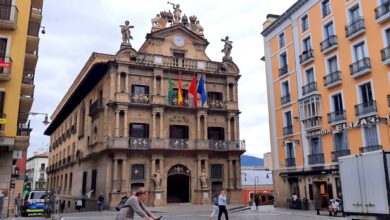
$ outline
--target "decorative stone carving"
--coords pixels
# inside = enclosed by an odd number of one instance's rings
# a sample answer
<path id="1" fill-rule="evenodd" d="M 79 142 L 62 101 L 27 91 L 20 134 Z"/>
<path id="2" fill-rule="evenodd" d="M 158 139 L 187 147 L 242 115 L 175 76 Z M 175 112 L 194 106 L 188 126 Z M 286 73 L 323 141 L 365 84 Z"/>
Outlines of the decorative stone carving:
<path id="1" fill-rule="evenodd" d="M 182 18 L 182 24 L 187 27 L 188 25 L 188 19 L 186 15 L 184 14 Z"/>
<path id="2" fill-rule="evenodd" d="M 156 190 L 158 188 L 161 188 L 161 182 L 162 178 L 161 177 L 160 170 L 157 170 L 155 174 L 153 175 L 153 179 L 155 186 Z"/>
<path id="3" fill-rule="evenodd" d="M 204 31 L 203 27 L 200 25 L 200 21 L 198 19 L 196 22 L 197 29 L 197 33 L 201 36 L 203 37 L 204 35 L 203 31 Z"/>
<path id="4" fill-rule="evenodd" d="M 127 20 L 125 21 L 125 25 L 120 25 L 122 36 L 122 44 L 127 45 L 129 45 L 131 48 L 130 39 L 133 39 L 132 35 L 131 37 L 131 33 L 130 29 L 135 27 L 134 26 L 129 24 L 131 23 Z"/>
<path id="5" fill-rule="evenodd" d="M 160 26 L 161 15 L 160 14 L 156 14 L 156 17 L 152 19 L 151 20 L 153 28 L 154 27 L 160 27 L 161 25 Z"/>
<path id="6" fill-rule="evenodd" d="M 190 21 L 190 25 L 189 26 L 190 30 L 192 30 L 192 31 L 197 33 L 198 31 L 197 24 L 196 26 L 197 16 L 194 15 L 189 17 Z"/>
<path id="7" fill-rule="evenodd" d="M 222 42 L 225 42 L 224 48 L 220 51 L 223 52 L 225 54 L 223 58 L 223 61 L 231 61 L 232 59 L 232 57 L 230 56 L 232 48 L 233 48 L 232 43 L 234 42 L 230 41 L 229 42 L 229 37 L 227 36 L 226 35 L 225 39 L 221 39 Z"/>
<path id="8" fill-rule="evenodd" d="M 169 0 L 167 3 L 172 5 L 174 10 L 173 13 L 173 19 L 174 17 L 173 23 L 175 24 L 179 24 L 181 19 L 181 12 L 182 12 L 180 8 L 180 5 L 178 4 L 175 5 L 174 3 L 170 3 Z"/>
<path id="9" fill-rule="evenodd" d="M 185 117 L 181 116 L 175 116 L 173 117 L 172 117 L 168 120 L 171 122 L 183 123 L 184 122 L 188 123 L 189 121 L 190 120 Z"/>
<path id="10" fill-rule="evenodd" d="M 207 182 L 207 175 L 204 169 L 203 169 L 200 175 L 201 188 L 203 189 L 208 187 Z"/>

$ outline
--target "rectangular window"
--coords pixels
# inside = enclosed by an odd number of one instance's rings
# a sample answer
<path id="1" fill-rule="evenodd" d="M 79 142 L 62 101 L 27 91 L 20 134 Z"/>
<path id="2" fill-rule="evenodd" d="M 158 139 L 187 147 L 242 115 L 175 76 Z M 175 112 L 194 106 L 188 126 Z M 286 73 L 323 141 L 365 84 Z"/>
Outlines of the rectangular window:
<path id="1" fill-rule="evenodd" d="M 207 94 L 207 98 L 211 100 L 223 100 L 223 94 L 220 92 L 208 92 Z"/>
<path id="2" fill-rule="evenodd" d="M 183 99 L 187 99 L 188 95 L 188 90 L 184 89 L 182 89 L 182 93 Z M 178 95 L 178 90 L 179 89 L 175 88 L 173 90 L 173 97 L 176 97 L 177 99 Z"/>
<path id="3" fill-rule="evenodd" d="M 321 138 L 319 137 L 314 137 L 310 138 L 311 154 L 321 154 L 322 152 L 322 147 Z"/>
<path id="4" fill-rule="evenodd" d="M 208 127 L 208 139 L 211 140 L 224 140 L 224 128 L 222 127 Z"/>
<path id="5" fill-rule="evenodd" d="M 93 192 L 94 195 L 96 193 L 97 185 L 97 170 L 95 169 L 92 170 L 91 181 L 91 190 L 95 190 Z"/>
<path id="6" fill-rule="evenodd" d="M 41 163 L 41 166 L 40 170 L 45 170 L 45 163 Z"/>
<path id="7" fill-rule="evenodd" d="M 286 34 L 282 33 L 280 34 L 279 35 L 279 48 L 283 48 L 285 45 L 285 35 Z"/>
<path id="8" fill-rule="evenodd" d="M 85 171 L 83 172 L 82 185 L 82 195 L 85 195 L 87 192 L 87 178 L 88 174 L 87 171 Z"/>
<path id="9" fill-rule="evenodd" d="M 390 28 L 388 29 L 386 29 L 385 33 L 386 37 L 385 35 L 386 39 L 386 43 L 385 41 L 386 45 L 386 46 L 390 46 Z"/>
<path id="10" fill-rule="evenodd" d="M 322 115 L 321 114 L 321 102 L 319 97 L 317 95 L 316 97 L 312 97 L 304 100 L 305 101 L 300 102 L 300 109 L 301 119 L 307 119 L 313 117 Z"/>
<path id="11" fill-rule="evenodd" d="M 132 85 L 131 92 L 132 90 L 132 94 L 145 95 L 149 94 L 149 88 L 148 86 L 138 85 Z"/>
<path id="12" fill-rule="evenodd" d="M 333 22 L 332 21 L 328 23 L 324 26 L 324 31 L 325 39 L 327 39 L 332 36 L 335 35 L 334 32 Z"/>
<path id="13" fill-rule="evenodd" d="M 360 91 L 360 95 L 361 103 L 368 103 L 372 101 L 373 101 L 373 96 L 372 94 L 371 83 L 369 82 L 359 86 Z"/>
<path id="14" fill-rule="evenodd" d="M 134 164 L 132 165 L 131 166 L 131 180 L 144 180 L 145 178 L 145 165 L 143 164 Z"/>
<path id="15" fill-rule="evenodd" d="M 148 138 L 149 136 L 149 124 L 141 123 L 130 123 L 129 126 L 129 136 L 131 137 Z"/>
<path id="16" fill-rule="evenodd" d="M 279 55 L 279 57 L 280 67 L 284 67 L 287 66 L 287 58 L 286 53 L 283 53 Z"/>
<path id="17" fill-rule="evenodd" d="M 173 139 L 189 139 L 189 133 L 188 126 L 178 125 L 170 125 L 170 138 Z"/>
<path id="18" fill-rule="evenodd" d="M 286 158 L 295 158 L 294 153 L 293 143 L 289 142 L 287 142 L 286 145 Z"/>
<path id="19" fill-rule="evenodd" d="M 283 97 L 290 94 L 289 89 L 289 81 L 284 81 L 282 84 L 282 97 Z"/>
<path id="20" fill-rule="evenodd" d="M 223 179 L 223 165 L 221 164 L 211 164 L 211 174 L 210 176 L 212 180 L 218 180 L 222 181 Z"/>
<path id="21" fill-rule="evenodd" d="M 333 135 L 334 143 L 334 151 L 336 151 L 347 150 L 348 148 L 347 140 L 347 136 L 345 131 L 341 131 L 343 132 L 334 133 Z"/>
<path id="22" fill-rule="evenodd" d="M 376 124 L 371 124 L 373 125 L 368 125 L 364 127 L 363 128 L 364 138 L 365 142 L 365 146 L 372 146 L 379 145 L 377 130 L 377 128 Z"/>
<path id="23" fill-rule="evenodd" d="M 360 16 L 359 5 L 357 5 L 349 9 L 349 14 L 350 22 L 352 22 L 359 18 Z"/>
<path id="24" fill-rule="evenodd" d="M 292 116 L 291 111 L 288 111 L 284 112 L 284 123 L 285 127 L 293 125 L 292 124 Z"/>
<path id="25" fill-rule="evenodd" d="M 314 72 L 313 68 L 311 68 L 305 71 L 306 75 L 306 84 L 308 84 L 314 82 L 315 82 L 314 76 Z"/>
<path id="26" fill-rule="evenodd" d="M 365 52 L 365 48 L 364 50 L 365 44 L 366 43 L 362 42 L 361 43 L 354 45 L 354 49 L 355 61 L 358 61 L 366 57 Z"/>
<path id="27" fill-rule="evenodd" d="M 308 16 L 306 15 L 304 15 L 301 19 L 301 24 L 302 32 L 306 32 L 304 31 L 308 30 L 309 26 Z"/>
<path id="28" fill-rule="evenodd" d="M 327 61 L 328 66 L 329 74 L 332 73 L 334 73 L 338 71 L 337 56 L 332 56 L 334 57 L 329 58 Z"/>
<path id="29" fill-rule="evenodd" d="M 337 93 L 339 94 L 332 95 L 332 101 L 333 107 L 332 105 L 333 109 L 331 109 L 335 112 L 342 112 L 344 110 L 343 107 L 343 102 L 341 93 Z"/>
<path id="30" fill-rule="evenodd" d="M 302 45 L 304 53 L 305 51 L 309 51 L 311 48 L 311 38 L 309 37 L 305 38 L 303 41 L 303 45 Z"/>
<path id="31" fill-rule="evenodd" d="M 330 1 L 328 0 L 323 0 L 321 4 L 322 6 L 322 16 L 324 17 L 331 13 Z"/>

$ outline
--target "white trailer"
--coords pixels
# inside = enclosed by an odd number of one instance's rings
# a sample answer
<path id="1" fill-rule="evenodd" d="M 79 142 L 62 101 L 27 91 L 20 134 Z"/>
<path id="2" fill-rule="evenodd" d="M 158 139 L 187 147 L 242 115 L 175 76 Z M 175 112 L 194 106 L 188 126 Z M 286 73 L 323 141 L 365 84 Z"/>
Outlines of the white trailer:
<path id="1" fill-rule="evenodd" d="M 376 219 L 388 219 L 390 215 L 390 210 L 389 206 L 390 202 L 390 181 L 389 177 L 390 163 L 390 152 L 376 151 L 364 153 L 356 155 L 352 155 L 339 158 L 339 167 L 342 190 L 344 211 L 348 215 L 367 216 L 363 219 L 367 219 L 368 216 L 372 216 Z"/>

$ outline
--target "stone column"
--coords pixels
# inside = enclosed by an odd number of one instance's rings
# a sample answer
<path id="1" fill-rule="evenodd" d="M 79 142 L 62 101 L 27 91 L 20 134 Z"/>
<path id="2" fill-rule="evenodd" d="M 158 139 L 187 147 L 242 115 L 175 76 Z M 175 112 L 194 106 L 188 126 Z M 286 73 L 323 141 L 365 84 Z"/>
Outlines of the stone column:
<path id="1" fill-rule="evenodd" d="M 202 139 L 207 140 L 208 139 L 208 135 L 207 130 L 208 126 L 207 125 L 207 115 L 205 115 L 204 118 L 204 138 Z"/>
<path id="2" fill-rule="evenodd" d="M 229 159 L 228 162 L 228 168 L 229 166 L 228 173 L 228 178 L 229 176 L 228 184 L 228 188 L 231 189 L 233 188 L 233 182 L 232 182 L 234 177 L 233 174 L 233 164 L 231 159 Z"/>
<path id="3" fill-rule="evenodd" d="M 114 96 L 116 90 L 117 91 L 115 88 L 115 72 L 114 74 L 112 70 L 111 69 L 110 80 L 110 100 L 114 100 Z"/>
<path id="4" fill-rule="evenodd" d="M 152 112 L 152 138 L 156 138 L 156 113 L 154 112 Z"/>
<path id="5" fill-rule="evenodd" d="M 231 139 L 231 129 L 230 120 L 230 116 L 228 116 L 227 119 L 227 141 L 230 141 Z"/>
<path id="6" fill-rule="evenodd" d="M 158 137 L 163 138 L 163 112 L 160 112 L 160 136 Z"/>
<path id="7" fill-rule="evenodd" d="M 157 95 L 157 90 L 156 92 L 157 88 L 157 81 L 156 83 L 157 79 L 156 81 L 156 76 L 154 76 L 153 81 L 153 94 L 156 95 Z"/>
<path id="8" fill-rule="evenodd" d="M 236 167 L 235 171 L 236 173 L 237 189 L 241 189 L 241 173 L 240 166 L 240 162 L 239 157 L 237 161 L 236 159 L 236 165 L 235 169 Z"/>
<path id="9" fill-rule="evenodd" d="M 125 110 L 124 113 L 124 127 L 123 125 L 124 129 L 124 132 L 123 137 L 129 137 L 128 130 L 128 110 Z"/>
<path id="10" fill-rule="evenodd" d="M 201 116 L 197 115 L 197 139 L 201 139 L 200 134 L 200 117 Z"/>
<path id="11" fill-rule="evenodd" d="M 237 96 L 236 91 L 236 87 L 234 83 L 233 85 L 233 101 L 237 101 L 236 96 Z"/>
<path id="12" fill-rule="evenodd" d="M 114 158 L 113 161 L 114 159 L 114 165 L 113 176 L 112 187 L 112 191 L 115 192 L 118 190 L 117 187 L 116 183 L 118 178 L 118 160 Z"/>
<path id="13" fill-rule="evenodd" d="M 128 93 L 132 91 L 129 91 L 129 75 L 127 72 L 126 74 L 125 81 L 126 79 L 125 84 L 125 92 Z"/>
<path id="14" fill-rule="evenodd" d="M 124 159 L 122 159 L 122 173 L 121 190 L 122 192 L 126 192 L 127 190 L 127 182 L 128 178 L 127 171 L 127 160 L 126 156 L 127 158 L 126 154 Z"/>
<path id="15" fill-rule="evenodd" d="M 237 141 L 238 137 L 237 136 L 238 130 L 237 121 L 237 117 L 236 115 L 233 119 L 234 125 L 234 141 Z"/>
<path id="16" fill-rule="evenodd" d="M 120 112 L 121 111 L 117 110 L 115 112 L 115 136 L 118 137 L 119 137 L 119 124 L 120 120 L 119 119 Z"/>
<path id="17" fill-rule="evenodd" d="M 156 174 L 156 160 L 154 159 L 152 159 L 151 164 L 152 165 L 151 172 L 151 177 L 155 172 Z"/>
<path id="18" fill-rule="evenodd" d="M 202 171 L 201 164 L 201 158 L 198 158 L 197 163 L 197 169 L 198 171 L 196 177 L 198 188 L 198 189 L 202 189 L 202 188 L 199 177 L 200 177 Z"/>
<path id="19" fill-rule="evenodd" d="M 116 91 L 119 92 L 120 92 L 120 88 L 121 82 L 120 83 L 121 79 L 120 81 L 121 77 L 121 75 L 118 71 L 117 78 L 117 86 Z"/>
<path id="20" fill-rule="evenodd" d="M 229 89 L 229 85 L 228 81 L 226 87 L 227 95 L 226 93 L 227 100 L 225 101 L 230 101 L 230 94 Z"/>

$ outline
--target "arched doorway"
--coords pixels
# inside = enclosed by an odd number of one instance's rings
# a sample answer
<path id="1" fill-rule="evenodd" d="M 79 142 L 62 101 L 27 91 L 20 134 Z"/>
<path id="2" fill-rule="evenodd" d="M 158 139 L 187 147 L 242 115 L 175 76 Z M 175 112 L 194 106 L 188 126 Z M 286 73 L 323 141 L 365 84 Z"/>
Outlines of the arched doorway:
<path id="1" fill-rule="evenodd" d="M 186 203 L 190 202 L 191 187 L 191 183 L 190 180 L 191 174 L 188 168 L 182 165 L 175 165 L 168 171 L 167 188 L 167 203 Z"/>

